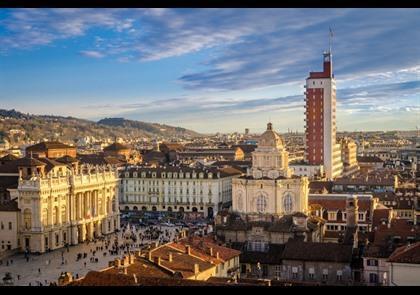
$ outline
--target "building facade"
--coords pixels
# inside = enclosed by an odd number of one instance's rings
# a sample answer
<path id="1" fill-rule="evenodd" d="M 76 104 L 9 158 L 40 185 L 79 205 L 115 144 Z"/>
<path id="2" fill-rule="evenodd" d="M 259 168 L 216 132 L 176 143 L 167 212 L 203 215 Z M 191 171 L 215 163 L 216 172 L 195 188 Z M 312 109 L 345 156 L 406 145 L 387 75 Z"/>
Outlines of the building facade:
<path id="1" fill-rule="evenodd" d="M 357 160 L 357 145 L 354 141 L 353 139 L 347 137 L 341 140 L 342 153 L 343 171 L 343 175 L 349 175 L 354 173 L 358 171 L 359 169 L 358 163 Z"/>
<path id="2" fill-rule="evenodd" d="M 18 232 L 19 226 L 19 219 L 20 211 L 15 200 L 9 200 L 0 202 L 0 258 L 5 254 L 9 253 L 13 250 L 17 249 L 19 246 Z"/>
<path id="3" fill-rule="evenodd" d="M 327 178 L 332 179 L 340 175 L 343 170 L 343 165 L 341 159 L 341 146 L 336 141 L 336 84 L 333 73 L 332 64 L 332 55 L 330 51 L 324 54 L 323 72 L 311 72 L 306 81 L 305 116 L 306 125 L 305 160 L 312 165 L 323 165 Z"/>
<path id="4" fill-rule="evenodd" d="M 19 172 L 19 183 L 17 189 L 10 189 L 12 198 L 17 198 L 19 210 L 19 230 L 18 237 L 21 249 L 39 253 L 63 247 L 67 245 L 74 245 L 87 240 L 92 240 L 96 237 L 114 232 L 119 227 L 118 190 L 118 174 L 111 166 L 93 166 L 79 165 L 71 166 L 46 158 L 38 159 L 24 158 L 19 160 L 18 168 Z"/>
<path id="5" fill-rule="evenodd" d="M 48 142 L 43 142 L 27 147 L 25 151 L 25 155 L 28 156 L 32 155 L 34 157 L 40 157 L 38 158 L 44 157 L 53 159 L 58 158 L 65 156 L 76 157 L 76 147 L 67 145 L 63 143 L 54 141 Z"/>
<path id="6" fill-rule="evenodd" d="M 307 213 L 308 198 L 308 190 L 309 180 L 305 177 L 291 176 L 292 172 L 288 165 L 288 155 L 282 137 L 272 130 L 272 123 L 268 123 L 267 129 L 260 137 L 258 146 L 252 154 L 252 167 L 248 170 L 247 175 L 236 178 L 232 182 L 233 199 L 232 203 L 233 211 L 243 215 L 269 215 L 282 216 L 286 214 L 291 214 L 295 212 Z"/>
<path id="7" fill-rule="evenodd" d="M 232 199 L 232 179 L 240 174 L 240 171 L 232 172 L 227 169 L 218 169 L 212 168 L 204 169 L 199 169 L 187 167 L 168 166 L 154 168 L 146 167 L 137 167 L 129 168 L 121 172 L 120 206 L 122 210 L 130 210 L 180 212 L 194 212 L 199 213 L 206 217 L 212 217 L 222 208 L 223 204 L 230 202 Z"/>

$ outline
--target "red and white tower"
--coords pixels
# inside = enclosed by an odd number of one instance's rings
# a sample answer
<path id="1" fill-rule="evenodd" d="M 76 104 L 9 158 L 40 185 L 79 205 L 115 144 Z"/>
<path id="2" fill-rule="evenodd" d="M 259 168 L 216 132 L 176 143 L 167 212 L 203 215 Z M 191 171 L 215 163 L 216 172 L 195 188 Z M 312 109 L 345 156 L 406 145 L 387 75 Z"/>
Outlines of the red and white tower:
<path id="1" fill-rule="evenodd" d="M 310 72 L 309 76 L 306 80 L 306 104 L 305 108 L 306 120 L 305 159 L 308 164 L 313 165 L 323 165 L 326 176 L 329 180 L 342 174 L 343 166 L 341 159 L 341 145 L 336 143 L 336 84 L 333 73 L 332 58 L 331 49 L 324 53 L 323 72 Z"/>

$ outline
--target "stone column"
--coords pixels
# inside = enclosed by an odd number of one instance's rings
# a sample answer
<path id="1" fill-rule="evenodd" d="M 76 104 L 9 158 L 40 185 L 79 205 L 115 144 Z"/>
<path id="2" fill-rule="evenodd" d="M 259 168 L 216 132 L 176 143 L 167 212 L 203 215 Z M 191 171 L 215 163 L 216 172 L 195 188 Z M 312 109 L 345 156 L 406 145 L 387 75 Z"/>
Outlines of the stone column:
<path id="1" fill-rule="evenodd" d="M 77 245 L 78 243 L 78 228 L 77 226 L 73 226 L 71 229 L 71 238 L 70 243 L 73 245 Z"/>
<path id="2" fill-rule="evenodd" d="M 101 221 L 98 221 L 96 224 L 96 236 L 99 237 L 102 235 L 101 227 L 102 227 Z"/>
<path id="3" fill-rule="evenodd" d="M 86 224 L 87 230 L 87 239 L 89 240 L 93 240 L 93 236 L 94 238 L 93 233 L 94 229 L 93 226 L 93 222 L 90 222 Z"/>

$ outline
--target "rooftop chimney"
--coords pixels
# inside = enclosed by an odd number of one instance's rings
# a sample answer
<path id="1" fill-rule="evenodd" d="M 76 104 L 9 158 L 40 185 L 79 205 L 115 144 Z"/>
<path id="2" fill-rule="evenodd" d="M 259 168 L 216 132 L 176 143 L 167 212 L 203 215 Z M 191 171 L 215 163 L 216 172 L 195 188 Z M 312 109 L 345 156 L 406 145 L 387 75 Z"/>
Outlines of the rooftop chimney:
<path id="1" fill-rule="evenodd" d="M 168 257 L 168 261 L 171 262 L 173 261 L 173 254 L 170 252 L 169 251 Z"/>
<path id="2" fill-rule="evenodd" d="M 161 266 L 161 257 L 159 256 L 157 257 L 155 257 L 155 263 L 159 266 Z"/>
<path id="3" fill-rule="evenodd" d="M 199 264 L 194 264 L 194 266 L 193 270 L 195 275 L 197 275 L 199 272 Z"/>
<path id="4" fill-rule="evenodd" d="M 353 227 L 357 226 L 358 222 L 358 213 L 357 196 L 355 195 L 350 195 L 352 196 L 348 196 L 346 200 L 346 211 L 347 215 L 346 219 L 347 227 Z"/>
<path id="5" fill-rule="evenodd" d="M 219 252 L 216 252 L 216 259 L 220 259 Z"/>
<path id="6" fill-rule="evenodd" d="M 120 267 L 121 266 L 121 262 L 120 259 L 116 258 L 114 261 L 114 266 L 116 267 Z"/>
<path id="7" fill-rule="evenodd" d="M 210 246 L 209 251 L 210 256 L 213 256 L 213 248 L 211 247 Z"/>
<path id="8" fill-rule="evenodd" d="M 186 247 L 186 254 L 191 255 L 191 246 L 189 245 L 184 246 Z"/>
<path id="9" fill-rule="evenodd" d="M 152 261 L 152 251 L 149 251 L 148 254 L 148 260 L 151 261 Z"/>

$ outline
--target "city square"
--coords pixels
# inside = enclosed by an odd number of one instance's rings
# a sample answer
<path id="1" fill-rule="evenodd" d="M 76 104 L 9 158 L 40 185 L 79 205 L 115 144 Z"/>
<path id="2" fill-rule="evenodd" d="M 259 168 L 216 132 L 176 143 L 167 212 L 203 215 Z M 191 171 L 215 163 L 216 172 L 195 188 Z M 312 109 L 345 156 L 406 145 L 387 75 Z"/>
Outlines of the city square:
<path id="1" fill-rule="evenodd" d="M 130 229 L 122 230 L 120 232 L 104 236 L 103 239 L 55 250 L 39 255 L 28 255 L 28 260 L 23 253 L 15 255 L 2 260 L 0 266 L 0 280 L 5 277 L 6 273 L 10 273 L 13 280 L 13 285 L 20 286 L 47 286 L 52 283 L 56 283 L 62 272 L 72 272 L 77 278 L 85 276 L 90 270 L 100 270 L 108 267 L 108 263 L 114 259 L 121 257 L 129 251 L 133 252 L 136 250 L 141 249 L 156 242 L 173 241 L 182 228 L 178 227 L 156 226 L 142 228 L 131 225 Z M 163 233 L 156 236 L 146 234 L 150 229 L 154 229 L 152 232 L 162 231 Z M 117 240 L 120 247 L 118 251 L 112 250 L 112 246 Z M 132 235 L 137 237 L 135 242 L 131 239 Z"/>

